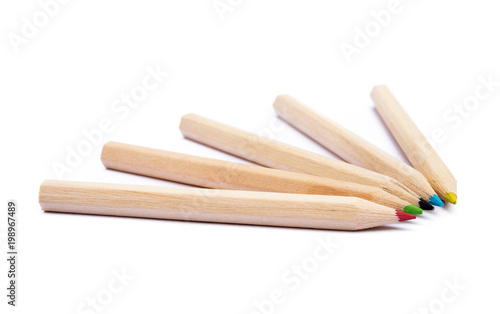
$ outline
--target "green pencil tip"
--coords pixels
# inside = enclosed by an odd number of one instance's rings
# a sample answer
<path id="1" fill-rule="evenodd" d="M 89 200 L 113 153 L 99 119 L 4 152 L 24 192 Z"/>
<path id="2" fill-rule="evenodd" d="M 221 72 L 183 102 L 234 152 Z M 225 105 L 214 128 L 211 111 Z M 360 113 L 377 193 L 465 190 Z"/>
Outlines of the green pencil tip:
<path id="1" fill-rule="evenodd" d="M 414 215 L 418 215 L 422 214 L 422 209 L 416 206 L 409 204 L 411 205 L 407 205 L 409 206 L 404 207 L 403 211 L 406 213 L 412 214 Z"/>
<path id="2" fill-rule="evenodd" d="M 451 192 L 450 192 L 445 195 L 445 200 L 448 202 L 456 205 L 457 199 L 457 197 L 455 193 Z"/>

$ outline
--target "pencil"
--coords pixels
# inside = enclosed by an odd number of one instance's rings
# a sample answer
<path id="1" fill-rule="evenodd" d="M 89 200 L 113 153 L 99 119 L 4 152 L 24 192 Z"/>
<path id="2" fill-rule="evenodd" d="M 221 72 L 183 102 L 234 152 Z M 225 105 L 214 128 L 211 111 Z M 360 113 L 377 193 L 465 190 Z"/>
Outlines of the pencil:
<path id="1" fill-rule="evenodd" d="M 386 86 L 374 86 L 371 96 L 375 104 L 377 110 L 390 131 L 413 166 L 424 175 L 441 199 L 456 205 L 457 197 L 457 182 L 451 172 L 418 128 Z"/>
<path id="2" fill-rule="evenodd" d="M 427 208 L 432 206 L 396 180 L 387 176 L 331 158 L 317 154 L 292 146 L 244 131 L 192 114 L 188 114 L 183 117 L 179 127 L 185 137 L 198 142 L 268 167 L 278 169 L 309 174 L 333 179 L 378 187 L 416 206 Z"/>
<path id="3" fill-rule="evenodd" d="M 101 160 L 106 168 L 192 185 L 209 188 L 239 190 L 276 192 L 285 193 L 348 196 L 357 197 L 412 214 L 422 214 L 421 209 L 379 188 L 366 185 L 330 179 L 316 176 L 293 172 L 208 158 L 144 147 L 114 142 L 108 142 L 103 146 Z"/>
<path id="4" fill-rule="evenodd" d="M 395 179 L 435 206 L 444 206 L 423 174 L 407 164 L 401 161 L 350 131 L 336 123 L 317 113 L 289 95 L 279 95 L 274 102 L 274 109 L 280 117 L 305 134 L 344 160 L 357 166 L 386 175 Z"/>
<path id="5" fill-rule="evenodd" d="M 415 218 L 415 216 L 358 198 L 334 196 L 293 194 L 247 191 L 221 190 L 209 190 L 197 188 L 178 188 L 64 181 L 47 181 L 41 183 L 39 199 L 42 210 L 49 212 L 55 212 L 134 217 L 209 222 L 325 229 L 348 230 L 357 230 L 370 228 Z"/>

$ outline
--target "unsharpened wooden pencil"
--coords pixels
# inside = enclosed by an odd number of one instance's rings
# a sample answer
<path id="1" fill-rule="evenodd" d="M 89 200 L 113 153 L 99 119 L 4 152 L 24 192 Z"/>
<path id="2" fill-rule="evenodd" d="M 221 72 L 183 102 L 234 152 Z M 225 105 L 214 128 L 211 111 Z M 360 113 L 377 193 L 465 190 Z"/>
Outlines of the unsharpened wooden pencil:
<path id="1" fill-rule="evenodd" d="M 423 174 L 441 199 L 451 203 L 456 204 L 457 196 L 457 182 L 451 172 L 427 140 L 387 87 L 382 85 L 373 87 L 371 95 L 377 110 L 390 131 L 413 166 Z"/>
<path id="2" fill-rule="evenodd" d="M 416 206 L 432 206 L 396 180 L 387 176 L 337 160 L 282 143 L 213 121 L 194 114 L 188 114 L 183 117 L 180 126 L 183 135 L 187 138 L 240 157 L 268 167 L 290 171 L 305 173 L 334 179 L 368 185 L 380 188 Z"/>
<path id="3" fill-rule="evenodd" d="M 357 230 L 370 228 L 415 218 L 415 216 L 358 198 L 335 196 L 293 194 L 264 192 L 223 190 L 211 190 L 196 188 L 178 188 L 62 181 L 48 181 L 43 182 L 40 187 L 39 200 L 42 210 L 49 212 L 58 212 L 133 217 L 210 222 L 292 227 L 347 230 Z"/>
<path id="4" fill-rule="evenodd" d="M 296 99 L 288 95 L 279 95 L 274 102 L 274 109 L 281 118 L 347 162 L 388 176 L 393 178 L 400 182 L 433 205 L 438 206 L 444 205 L 435 192 L 423 174 L 404 162 L 394 157 L 357 135 L 336 123 L 317 113 Z"/>
<path id="5" fill-rule="evenodd" d="M 412 214 L 422 214 L 421 209 L 381 189 L 376 187 L 293 172 L 208 158 L 144 147 L 114 142 L 108 142 L 103 146 L 101 160 L 106 168 L 198 186 L 219 189 L 277 192 L 287 193 L 350 196 L 357 197 Z"/>

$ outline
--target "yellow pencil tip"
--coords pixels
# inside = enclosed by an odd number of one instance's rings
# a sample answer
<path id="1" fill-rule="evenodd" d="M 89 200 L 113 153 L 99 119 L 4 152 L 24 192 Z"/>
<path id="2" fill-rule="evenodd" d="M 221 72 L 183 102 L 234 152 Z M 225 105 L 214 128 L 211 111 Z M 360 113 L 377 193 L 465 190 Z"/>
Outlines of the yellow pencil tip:
<path id="1" fill-rule="evenodd" d="M 455 204 L 456 204 L 457 200 L 457 197 L 455 193 L 450 192 L 445 195 L 445 200 L 450 203 Z"/>

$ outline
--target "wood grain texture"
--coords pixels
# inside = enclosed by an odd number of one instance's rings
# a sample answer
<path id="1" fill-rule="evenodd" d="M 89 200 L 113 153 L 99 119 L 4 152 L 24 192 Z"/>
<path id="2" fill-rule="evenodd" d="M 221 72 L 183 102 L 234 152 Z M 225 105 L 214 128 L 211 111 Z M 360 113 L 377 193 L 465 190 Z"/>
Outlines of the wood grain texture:
<path id="1" fill-rule="evenodd" d="M 352 132 L 312 110 L 294 98 L 288 95 L 279 95 L 274 102 L 274 109 L 280 117 L 305 134 L 344 160 L 354 165 L 392 177 L 403 184 L 425 200 L 429 200 L 435 193 L 433 189 L 422 173 L 372 144 Z"/>
<path id="2" fill-rule="evenodd" d="M 344 181 L 373 186 L 379 188 L 404 200 L 415 206 L 419 206 L 419 196 L 394 179 L 384 175 L 328 157 L 317 154 L 292 146 L 225 125 L 193 114 L 183 116 L 180 126 L 181 131 L 185 137 L 198 142 L 226 152 L 242 158 L 268 167 L 314 175 Z"/>
<path id="3" fill-rule="evenodd" d="M 349 230 L 357 230 L 375 227 L 400 221 L 395 210 L 361 199 L 349 197 L 244 191 L 220 190 L 211 190 L 195 188 L 177 188 L 93 183 L 49 180 L 42 183 L 40 188 L 39 201 L 43 210 L 49 212 L 57 212 L 164 219 L 243 224 L 311 228 Z"/>
<path id="4" fill-rule="evenodd" d="M 114 142 L 108 142 L 103 146 L 101 160 L 106 168 L 172 181 L 203 187 L 221 189 L 276 192 L 287 193 L 350 196 L 357 197 L 399 210 L 403 210 L 409 203 L 379 188 L 361 184 L 325 178 L 317 176 L 287 171 L 208 158 L 144 147 Z"/>
<path id="5" fill-rule="evenodd" d="M 373 88 L 371 96 L 375 104 L 376 109 L 405 154 L 413 166 L 423 174 L 441 199 L 445 201 L 445 195 L 450 192 L 456 194 L 457 186 L 456 180 L 445 164 L 412 120 L 386 86 L 377 86 Z"/>

